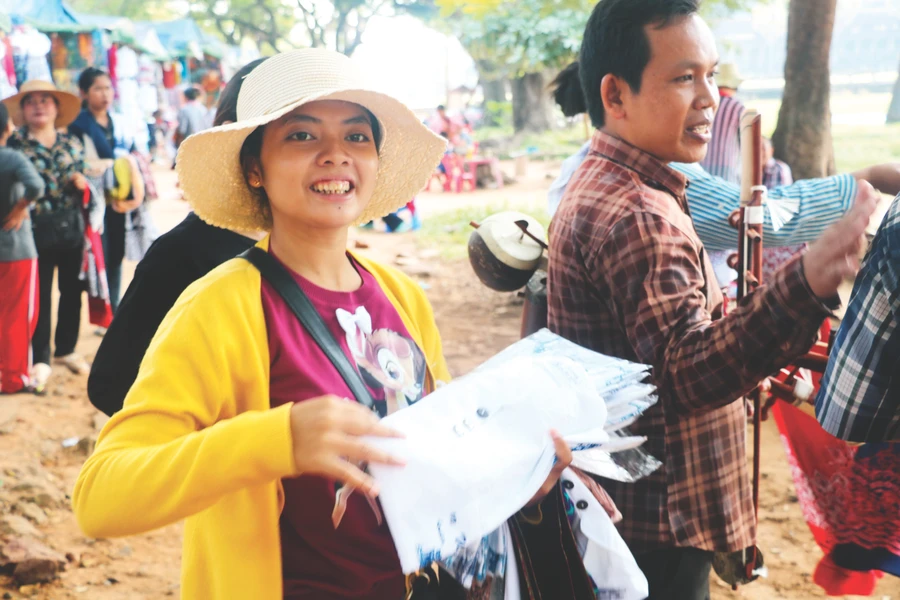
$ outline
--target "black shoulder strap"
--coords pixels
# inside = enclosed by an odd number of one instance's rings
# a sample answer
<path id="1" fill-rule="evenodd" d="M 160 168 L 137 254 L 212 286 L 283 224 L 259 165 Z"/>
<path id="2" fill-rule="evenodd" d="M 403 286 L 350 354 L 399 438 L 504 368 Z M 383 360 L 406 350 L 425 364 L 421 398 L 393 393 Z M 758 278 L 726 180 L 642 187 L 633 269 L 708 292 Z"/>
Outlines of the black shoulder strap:
<path id="1" fill-rule="evenodd" d="M 292 310 L 300 322 L 331 361 L 352 392 L 359 403 L 371 409 L 375 406 L 373 400 L 355 367 L 350 362 L 319 313 L 294 279 L 280 263 L 266 251 L 254 246 L 238 256 L 247 260 L 259 270 L 261 274 L 275 289 Z"/>

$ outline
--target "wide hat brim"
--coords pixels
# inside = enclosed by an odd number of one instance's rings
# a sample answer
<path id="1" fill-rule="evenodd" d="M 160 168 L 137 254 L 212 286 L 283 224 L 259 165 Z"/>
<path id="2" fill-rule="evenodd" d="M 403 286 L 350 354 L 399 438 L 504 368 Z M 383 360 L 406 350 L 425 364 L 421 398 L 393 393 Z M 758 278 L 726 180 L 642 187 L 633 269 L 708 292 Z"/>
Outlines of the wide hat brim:
<path id="1" fill-rule="evenodd" d="M 24 115 L 21 106 L 22 99 L 29 94 L 36 93 L 46 93 L 52 95 L 58 102 L 58 114 L 54 124 L 57 129 L 66 127 L 76 119 L 81 110 L 81 100 L 75 95 L 58 90 L 40 89 L 35 89 L 22 92 L 2 100 L 7 108 L 11 119 L 16 127 L 20 127 L 25 124 Z"/>
<path id="2" fill-rule="evenodd" d="M 430 131 L 403 103 L 382 93 L 361 89 L 321 90 L 267 114 L 202 131 L 187 138 L 179 147 L 176 168 L 184 196 L 198 216 L 211 225 L 238 231 L 268 231 L 271 227 L 270 218 L 263 209 L 255 192 L 251 190 L 245 179 L 239 158 L 241 147 L 248 136 L 259 127 L 274 121 L 309 102 L 324 100 L 338 100 L 355 103 L 366 108 L 378 119 L 382 134 L 375 188 L 371 199 L 355 224 L 362 224 L 389 214 L 406 204 L 425 188 L 446 150 L 446 140 Z"/>

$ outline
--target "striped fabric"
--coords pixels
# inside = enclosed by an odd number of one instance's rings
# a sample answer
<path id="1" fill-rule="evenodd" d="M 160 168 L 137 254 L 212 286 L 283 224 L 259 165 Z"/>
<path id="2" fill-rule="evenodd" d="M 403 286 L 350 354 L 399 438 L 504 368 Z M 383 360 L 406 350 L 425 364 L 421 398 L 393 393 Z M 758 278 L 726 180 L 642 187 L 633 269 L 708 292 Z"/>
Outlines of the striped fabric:
<path id="1" fill-rule="evenodd" d="M 770 212 L 765 210 L 764 231 L 764 245 L 770 247 L 790 246 L 814 241 L 820 237 L 825 230 L 852 207 L 857 193 L 857 182 L 851 174 L 845 174 L 825 178 L 802 180 L 790 185 L 769 190 L 767 202 L 772 203 L 791 200 L 799 202 L 798 212 L 777 231 L 773 228 Z M 698 165 L 672 164 L 672 167 L 686 175 L 690 181 L 687 196 L 697 232 L 707 249 L 711 251 L 736 249 L 737 231 L 727 224 L 728 215 L 739 206 L 740 190 L 737 185 L 728 184 L 708 174 Z"/>
<path id="2" fill-rule="evenodd" d="M 745 447 L 746 418 L 741 395 L 809 348 L 828 310 L 810 293 L 800 261 L 794 261 L 724 317 L 722 295 L 716 284 L 703 245 L 695 232 L 685 199 L 686 177 L 638 149 L 597 130 L 589 154 L 573 178 L 551 226 L 548 280 L 549 329 L 580 345 L 608 355 L 651 365 L 660 400 L 633 425 L 632 434 L 648 436 L 645 448 L 665 464 L 658 471 L 635 483 L 602 482 L 625 516 L 619 530 L 635 554 L 663 547 L 678 546 L 728 552 L 752 545 L 755 532 Z"/>
<path id="3" fill-rule="evenodd" d="M 730 96 L 722 96 L 713 122 L 711 134 L 712 138 L 709 144 L 707 154 L 700 164 L 709 173 L 731 183 L 739 184 L 741 175 L 740 134 L 740 119 L 745 109 L 743 104 L 735 98 Z"/>
<path id="4" fill-rule="evenodd" d="M 776 232 L 773 227 L 770 214 L 766 210 L 764 226 L 764 240 L 767 247 L 793 246 L 816 240 L 829 225 L 838 220 L 853 204 L 857 191 L 857 183 L 852 175 L 846 174 L 820 179 L 801 180 L 790 185 L 769 190 L 767 202 L 794 201 L 799 204 L 798 212 Z M 696 230 L 706 249 L 712 251 L 735 250 L 738 232 L 727 224 L 728 215 L 740 205 L 740 187 L 712 176 L 696 164 L 670 163 L 671 167 L 686 176 L 690 182 L 687 192 L 687 199 Z M 554 215 L 570 179 L 589 152 L 590 142 L 586 142 L 577 153 L 564 161 L 558 178 L 553 182 L 548 193 L 549 214 Z"/>
<path id="5" fill-rule="evenodd" d="M 878 231 L 855 283 L 848 308 L 837 335 L 816 403 L 817 416 L 824 429 L 836 437 L 853 442 L 871 442 L 900 441 L 900 294 L 900 195 L 893 202 Z"/>

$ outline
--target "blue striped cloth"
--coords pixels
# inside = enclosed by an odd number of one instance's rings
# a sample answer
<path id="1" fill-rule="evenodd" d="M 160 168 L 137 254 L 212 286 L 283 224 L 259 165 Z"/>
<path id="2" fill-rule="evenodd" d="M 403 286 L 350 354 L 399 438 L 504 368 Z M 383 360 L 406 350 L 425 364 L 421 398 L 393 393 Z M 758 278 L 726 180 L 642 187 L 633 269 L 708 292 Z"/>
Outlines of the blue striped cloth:
<path id="1" fill-rule="evenodd" d="M 768 202 L 790 200 L 799 202 L 799 208 L 796 214 L 776 232 L 773 227 L 769 211 L 765 211 L 764 244 L 770 247 L 791 246 L 814 241 L 852 206 L 857 192 L 857 183 L 852 175 L 846 174 L 826 178 L 803 180 L 768 191 Z M 735 250 L 737 243 L 737 231 L 728 224 L 728 218 L 732 211 L 738 208 L 740 200 L 740 187 L 708 174 L 697 164 L 672 163 L 670 166 L 687 176 L 690 182 L 687 191 L 687 199 L 697 233 L 708 251 Z M 588 153 L 588 142 L 578 152 L 563 162 L 560 175 L 553 183 L 548 193 L 549 213 L 554 214 L 563 196 L 567 184 Z"/>
<path id="2" fill-rule="evenodd" d="M 824 429 L 838 438 L 854 442 L 875 442 L 900 441 L 900 331 L 897 326 L 900 319 L 900 195 L 894 201 L 881 224 L 855 283 L 847 311 L 841 323 L 816 402 L 816 415 Z"/>

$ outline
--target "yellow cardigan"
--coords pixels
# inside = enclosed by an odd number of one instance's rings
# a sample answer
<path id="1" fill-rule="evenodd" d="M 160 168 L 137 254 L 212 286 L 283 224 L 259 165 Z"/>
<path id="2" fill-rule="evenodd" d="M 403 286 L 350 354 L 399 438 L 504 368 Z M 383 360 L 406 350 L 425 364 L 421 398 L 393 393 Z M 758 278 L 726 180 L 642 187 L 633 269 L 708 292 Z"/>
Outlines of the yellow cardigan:
<path id="1" fill-rule="evenodd" d="M 228 261 L 186 289 L 162 323 L 149 348 L 122 411 L 114 415 L 101 432 L 94 452 L 83 467 L 73 491 L 73 508 L 84 534 L 98 538 L 139 534 L 185 519 L 182 565 L 182 598 L 209 600 L 229 599 L 280 600 L 283 596 L 279 524 L 284 497 L 280 479 L 296 475 L 289 418 L 290 404 L 270 410 L 268 338 L 261 300 L 260 273 L 243 258 Z M 375 277 L 427 359 L 429 387 L 449 377 L 431 307 L 419 286 L 401 272 L 355 255 L 356 260 Z M 267 249 L 268 237 L 257 245 Z"/>

